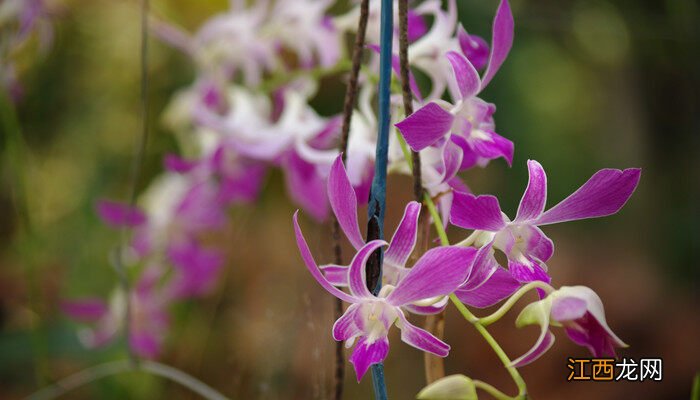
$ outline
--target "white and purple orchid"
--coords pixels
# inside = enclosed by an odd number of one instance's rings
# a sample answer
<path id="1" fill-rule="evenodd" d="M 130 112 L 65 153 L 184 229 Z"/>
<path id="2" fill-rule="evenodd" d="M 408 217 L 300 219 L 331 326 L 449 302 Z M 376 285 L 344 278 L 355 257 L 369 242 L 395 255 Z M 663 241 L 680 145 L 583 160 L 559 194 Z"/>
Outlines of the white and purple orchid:
<path id="1" fill-rule="evenodd" d="M 429 146 L 442 143 L 445 138 L 457 145 L 463 153 L 460 169 L 466 169 L 475 165 L 484 166 L 492 159 L 503 157 L 511 165 L 513 156 L 513 143 L 497 134 L 493 117 L 495 106 L 480 99 L 476 96 L 487 86 L 506 58 L 513 42 L 513 18 L 507 0 L 502 0 L 494 20 L 491 54 L 482 78 L 469 58 L 453 50 L 442 53 L 450 63 L 453 73 L 449 78 L 448 84 L 454 103 L 450 104 L 438 98 L 430 102 L 396 125 L 413 151 L 420 151 Z M 480 54 L 484 51 L 480 42 L 460 30 L 462 48 L 475 50 L 467 54 L 478 64 L 482 63 Z"/>
<path id="2" fill-rule="evenodd" d="M 299 226 L 296 212 L 293 219 L 297 244 L 308 270 L 323 288 L 336 297 L 351 304 L 342 317 L 335 322 L 333 329 L 333 336 L 337 341 L 344 340 L 349 348 L 358 340 L 350 360 L 353 364 L 359 381 L 371 365 L 382 362 L 386 358 L 389 349 L 388 332 L 391 326 L 395 324 L 402 332 L 401 338 L 406 343 L 418 349 L 443 357 L 447 356 L 450 346 L 426 331 L 411 324 L 407 319 L 402 308 L 408 305 L 445 296 L 451 293 L 467 278 L 474 253 L 473 249 L 454 247 L 443 247 L 432 249 L 425 253 L 407 273 L 396 286 L 385 285 L 376 297 L 368 290 L 365 277 L 365 265 L 371 253 L 388 243 L 380 240 L 375 240 L 363 245 L 356 254 L 347 270 L 347 280 L 350 294 L 344 292 L 336 287 L 323 276 L 310 251 Z"/>
<path id="3" fill-rule="evenodd" d="M 569 338 L 577 344 L 588 348 L 594 357 L 616 357 L 615 347 L 628 347 L 625 343 L 617 337 L 607 325 L 602 301 L 592 289 L 584 286 L 577 286 L 569 287 L 565 286 L 549 294 L 546 298 L 530 304 L 523 309 L 515 323 L 519 327 L 536 324 L 541 327 L 541 332 L 534 346 L 519 358 L 513 361 L 513 365 L 519 367 L 533 362 L 548 350 L 554 342 L 554 336 L 549 329 L 549 325 L 564 327 Z"/>
<path id="4" fill-rule="evenodd" d="M 450 222 L 458 227 L 475 230 L 461 245 L 474 245 L 480 248 L 480 252 L 489 254 L 485 258 L 494 270 L 498 265 L 493 255 L 493 248 L 501 251 L 508 257 L 508 268 L 511 274 L 517 281 L 524 282 L 539 280 L 546 282 L 550 281 L 545 263 L 550 259 L 554 250 L 553 242 L 541 231 L 540 226 L 575 220 L 607 216 L 617 213 L 625 204 L 636 188 L 639 181 L 641 170 L 634 167 L 626 170 L 602 169 L 596 173 L 576 191 L 558 204 L 546 211 L 547 184 L 545 171 L 537 161 L 528 160 L 529 182 L 520 202 L 516 218 L 512 221 L 502 212 L 497 198 L 490 195 L 476 196 L 472 194 L 456 193 L 450 215 Z"/>

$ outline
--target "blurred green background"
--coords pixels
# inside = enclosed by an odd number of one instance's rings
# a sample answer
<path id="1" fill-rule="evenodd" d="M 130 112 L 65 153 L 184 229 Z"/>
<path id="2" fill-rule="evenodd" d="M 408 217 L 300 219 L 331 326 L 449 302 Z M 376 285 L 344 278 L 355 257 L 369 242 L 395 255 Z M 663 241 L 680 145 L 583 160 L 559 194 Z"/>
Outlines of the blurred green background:
<path id="1" fill-rule="evenodd" d="M 640 187 L 622 212 L 609 218 L 557 225 L 545 229 L 558 247 L 549 265 L 555 285 L 588 285 L 604 300 L 610 327 L 631 346 L 619 355 L 633 359 L 663 357 L 664 382 L 625 383 L 567 382 L 566 357 L 588 357 L 587 351 L 569 342 L 560 329 L 556 345 L 540 361 L 521 370 L 535 399 L 688 399 L 694 374 L 700 369 L 699 265 L 700 143 L 700 4 L 690 0 L 554 1 L 512 0 L 517 32 L 510 56 L 483 97 L 497 104 L 498 132 L 517 143 L 513 169 L 498 161 L 463 175 L 474 192 L 497 194 L 507 213 L 513 214 L 527 180 L 526 159 L 538 159 L 549 175 L 549 205 L 567 196 L 599 168 L 643 167 Z M 99 222 L 93 209 L 96 198 L 126 199 L 129 191 L 129 169 L 140 129 L 139 92 L 139 5 L 136 1 L 58 0 L 51 3 L 55 28 L 55 42 L 44 55 L 27 50 L 20 62 L 26 95 L 17 108 L 28 147 L 25 169 L 32 236 L 21 234 L 6 158 L 0 180 L 0 399 L 23 398 L 44 383 L 93 364 L 125 356 L 120 343 L 95 351 L 83 350 L 75 335 L 77 326 L 57 309 L 61 298 L 101 295 L 111 292 L 117 278 L 106 257 L 120 235 Z M 227 267 L 215 292 L 204 299 L 177 305 L 163 360 L 198 377 L 234 399 L 321 399 L 330 397 L 333 371 L 332 300 L 310 277 L 298 257 L 291 227 L 292 206 L 286 198 L 279 171 L 273 174 L 258 205 L 231 210 L 231 226 L 217 241 L 229 249 Z M 194 71 L 187 57 L 152 39 L 150 68 L 152 135 L 148 145 L 143 186 L 160 171 L 163 153 L 176 150 L 175 140 L 159 119 L 172 94 L 192 81 Z M 491 383 L 509 393 L 515 390 L 505 370 L 475 331 L 452 310 L 448 311 L 446 339 L 453 349 L 446 363 L 448 373 L 463 373 Z M 66 398 L 137 399 L 196 398 L 186 390 L 156 378 L 136 373 L 105 379 L 70 394 Z M 410 399 L 424 385 L 421 353 L 401 343 L 395 335 L 385 368 L 391 399 Z M 153 0 L 153 12 L 193 31 L 210 15 L 227 8 L 227 1 Z M 460 17 L 468 31 L 488 38 L 496 1 L 458 0 Z M 537 335 L 536 328 L 517 330 L 512 326 L 517 309 L 491 330 L 512 357 L 527 350 Z M 410 194 L 409 178 L 395 177 L 389 181 L 388 228 L 393 229 Z M 318 260 L 330 261 L 329 229 L 306 222 L 305 227 Z M 340 112 L 343 90 L 338 80 L 321 87 L 325 115 Z M 363 399 L 371 397 L 369 378 L 357 385 L 350 369 L 346 373 L 347 399 Z"/>

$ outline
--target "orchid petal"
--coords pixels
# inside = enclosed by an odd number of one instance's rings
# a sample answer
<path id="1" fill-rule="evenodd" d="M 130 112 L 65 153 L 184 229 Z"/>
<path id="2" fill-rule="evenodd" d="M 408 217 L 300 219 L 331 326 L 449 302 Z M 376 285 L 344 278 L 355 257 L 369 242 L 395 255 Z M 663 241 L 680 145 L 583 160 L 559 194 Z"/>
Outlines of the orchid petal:
<path id="1" fill-rule="evenodd" d="M 406 318 L 402 311 L 398 313 L 400 322 L 396 325 L 401 329 L 401 337 L 402 341 L 420 350 L 442 357 L 446 357 L 450 351 L 450 346 L 426 331 L 411 324 Z"/>
<path id="2" fill-rule="evenodd" d="M 97 210 L 98 214 L 103 221 L 109 225 L 115 227 L 123 226 L 130 227 L 135 227 L 144 224 L 147 218 L 145 214 L 137 208 L 126 204 L 107 200 L 102 200 L 97 203 Z"/>
<path id="3" fill-rule="evenodd" d="M 489 47 L 486 41 L 482 38 L 476 35 L 469 35 L 461 24 L 459 24 L 457 35 L 460 47 L 463 53 L 474 67 L 478 70 L 484 68 L 487 64 L 489 56 Z"/>
<path id="4" fill-rule="evenodd" d="M 61 302 L 61 310 L 71 317 L 83 321 L 94 322 L 105 316 L 109 311 L 107 304 L 102 299 L 92 298 L 85 298 L 81 299 L 71 300 Z"/>
<path id="5" fill-rule="evenodd" d="M 512 46 L 514 30 L 514 24 L 513 17 L 508 0 L 502 0 L 494 18 L 492 30 L 492 41 L 491 52 L 488 65 L 482 81 L 482 89 L 486 87 L 501 66 L 508 54 Z"/>
<path id="6" fill-rule="evenodd" d="M 322 287 L 331 294 L 344 301 L 351 303 L 357 303 L 359 300 L 334 287 L 323 275 L 319 269 L 314 259 L 298 224 L 298 211 L 296 211 L 293 218 L 294 227 L 297 245 L 307 268 L 312 275 Z"/>
<path id="7" fill-rule="evenodd" d="M 471 144 L 473 152 L 480 157 L 487 160 L 491 160 L 501 157 L 505 159 L 509 166 L 512 166 L 514 151 L 514 146 L 513 142 L 503 137 L 492 131 L 486 130 L 481 130 L 480 132 L 489 137 L 484 140 L 472 140 Z"/>
<path id="8" fill-rule="evenodd" d="M 450 214 L 450 222 L 455 225 L 466 229 L 481 230 L 495 232 L 500 230 L 506 226 L 497 197 L 488 195 L 475 196 L 471 194 L 455 192 L 453 202 Z"/>
<path id="9" fill-rule="evenodd" d="M 541 281 L 546 283 L 550 283 L 551 279 L 542 265 L 537 261 L 530 258 L 528 261 L 530 265 L 517 261 L 511 260 L 508 261 L 508 268 L 513 278 L 520 282 L 525 283 L 536 281 Z"/>
<path id="10" fill-rule="evenodd" d="M 381 363 L 387 356 L 389 349 L 389 343 L 386 337 L 379 338 L 374 342 L 368 344 L 366 338 L 362 337 L 358 342 L 349 360 L 353 364 L 358 382 L 360 381 L 371 365 Z"/>
<path id="11" fill-rule="evenodd" d="M 421 207 L 419 202 L 411 201 L 406 207 L 401 221 L 398 226 L 384 255 L 384 257 L 387 262 L 397 266 L 405 266 L 406 262 L 414 249 L 416 242 L 419 216 Z"/>
<path id="12" fill-rule="evenodd" d="M 481 82 L 478 72 L 467 58 L 454 51 L 451 51 L 446 54 L 446 57 L 450 63 L 458 86 L 461 99 L 467 99 L 474 96 L 479 92 Z"/>
<path id="13" fill-rule="evenodd" d="M 357 216 L 357 200 L 355 192 L 350 182 L 346 171 L 342 161 L 342 155 L 339 155 L 333 163 L 331 169 L 328 180 L 328 197 L 333 211 L 343 231 L 350 242 L 356 249 L 360 249 L 365 243 L 360 232 Z"/>
<path id="14" fill-rule="evenodd" d="M 415 151 L 419 151 L 433 144 L 449 132 L 454 118 L 451 114 L 436 103 L 430 102 L 400 122 L 395 125 L 403 135 L 408 145 Z"/>
<path id="15" fill-rule="evenodd" d="M 527 164 L 529 173 L 529 179 L 527 187 L 521 199 L 515 221 L 520 222 L 536 219 L 541 215 L 545 208 L 547 193 L 547 179 L 546 174 L 540 163 L 534 160 L 528 160 Z"/>
<path id="16" fill-rule="evenodd" d="M 613 169 L 603 169 L 594 174 L 588 181 L 572 194 L 555 206 L 548 210 L 535 221 L 539 225 L 543 225 L 575 220 L 600 217 L 611 215 L 619 211 L 629 199 L 636 188 L 640 178 L 641 170 L 636 168 L 623 170 Z"/>
<path id="17" fill-rule="evenodd" d="M 396 288 L 387 298 L 387 302 L 396 306 L 400 306 L 420 300 L 450 294 L 465 280 L 474 258 L 476 250 L 472 248 L 445 246 L 431 249 L 422 256 L 399 283 Z"/>
<path id="18" fill-rule="evenodd" d="M 549 318 L 551 306 L 551 301 L 548 299 L 529 304 L 523 309 L 516 321 L 516 325 L 518 328 L 529 325 L 538 324 L 541 329 L 539 337 L 533 347 L 520 357 L 514 360 L 511 365 L 515 367 L 521 367 L 534 361 L 546 352 L 553 344 L 555 339 L 553 334 L 549 330 Z"/>
<path id="19" fill-rule="evenodd" d="M 472 290 L 485 283 L 489 279 L 496 269 L 500 267 L 494 256 L 493 246 L 494 242 L 492 241 L 479 248 L 475 256 L 474 262 L 469 275 L 465 283 L 459 288 L 462 289 Z"/>
<path id="20" fill-rule="evenodd" d="M 348 286 L 348 266 L 342 266 L 329 264 L 327 265 L 322 265 L 319 267 L 322 271 L 325 277 L 333 286 L 340 287 L 344 287 Z"/>
<path id="21" fill-rule="evenodd" d="M 322 221 L 326 219 L 328 212 L 328 200 L 325 194 L 326 188 L 326 182 L 324 178 L 320 176 L 315 165 L 304 160 L 300 156 L 292 151 L 285 160 L 285 170 L 286 186 L 290 197 L 315 219 L 318 221 Z"/>
<path id="22" fill-rule="evenodd" d="M 465 289 L 461 288 L 455 291 L 455 295 L 464 303 L 471 306 L 479 308 L 484 308 L 489 307 L 501 301 L 510 296 L 521 286 L 519 282 L 515 280 L 507 270 L 499 266 L 493 272 L 486 282 L 473 289 Z"/>
<path id="23" fill-rule="evenodd" d="M 361 334 L 362 332 L 355 322 L 356 316 L 361 304 L 352 304 L 338 320 L 336 320 L 333 326 L 332 331 L 333 338 L 337 341 L 343 341 L 351 339 Z"/>
<path id="24" fill-rule="evenodd" d="M 374 297 L 367 287 L 365 271 L 366 262 L 375 250 L 387 244 L 384 240 L 373 240 L 362 247 L 354 257 L 350 265 L 348 273 L 348 280 L 350 291 L 355 298 L 372 298 Z"/>

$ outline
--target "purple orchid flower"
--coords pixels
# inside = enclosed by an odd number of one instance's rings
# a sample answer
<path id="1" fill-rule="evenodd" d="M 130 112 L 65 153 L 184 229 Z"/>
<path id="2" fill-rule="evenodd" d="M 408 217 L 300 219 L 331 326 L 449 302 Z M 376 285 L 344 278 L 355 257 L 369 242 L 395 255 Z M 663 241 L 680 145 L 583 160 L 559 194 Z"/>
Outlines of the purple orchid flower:
<path id="1" fill-rule="evenodd" d="M 541 325 L 541 332 L 534 346 L 522 356 L 512 362 L 514 366 L 519 367 L 533 362 L 548 350 L 552 345 L 555 338 L 549 329 L 550 325 L 563 326 L 569 338 L 577 344 L 588 348 L 594 357 L 616 357 L 615 347 L 628 347 L 625 343 L 614 334 L 607 324 L 602 302 L 598 295 L 588 287 L 580 286 L 573 287 L 563 287 L 553 292 L 543 299 L 529 305 L 523 309 L 515 323 L 519 327 L 535 324 Z"/>
<path id="2" fill-rule="evenodd" d="M 552 255 L 554 249 L 553 242 L 540 230 L 539 226 L 575 220 L 607 216 L 617 213 L 629 199 L 636 188 L 640 178 L 641 169 L 633 168 L 624 170 L 612 169 L 602 169 L 596 173 L 574 193 L 545 212 L 547 183 L 545 171 L 537 161 L 528 160 L 529 182 L 519 206 L 516 218 L 511 222 L 502 211 L 496 197 L 489 195 L 475 196 L 471 194 L 456 193 L 450 216 L 450 223 L 463 228 L 475 230 L 461 245 L 475 245 L 480 248 L 480 253 L 487 253 L 485 259 L 492 269 L 498 265 L 493 256 L 493 248 L 502 251 L 508 258 L 508 268 L 513 277 L 520 282 L 539 280 L 546 282 L 551 280 L 546 271 L 546 263 Z"/>
<path id="3" fill-rule="evenodd" d="M 341 228 L 353 247 L 358 251 L 366 245 L 359 228 L 357 208 L 358 204 L 355 191 L 350 182 L 340 156 L 339 155 L 332 165 L 328 180 L 328 196 L 333 212 L 337 219 Z M 388 248 L 384 255 L 383 280 L 384 284 L 396 286 L 410 271 L 406 264 L 416 244 L 418 221 L 421 205 L 412 200 L 406 207 L 402 219 L 388 244 Z M 326 278 L 335 286 L 348 286 L 348 266 L 330 264 L 321 266 Z M 447 303 L 438 301 L 437 304 L 429 304 L 417 305 L 409 304 L 404 306 L 412 312 L 422 314 L 429 314 L 441 311 Z"/>
<path id="4" fill-rule="evenodd" d="M 442 247 L 429 250 L 416 263 L 396 286 L 390 285 L 384 286 L 378 295 L 374 296 L 366 287 L 365 265 L 371 253 L 388 243 L 380 240 L 375 240 L 361 246 L 347 270 L 347 279 L 350 295 L 337 288 L 323 276 L 312 255 L 304 238 L 298 223 L 298 211 L 293 218 L 297 244 L 307 268 L 320 285 L 330 293 L 340 299 L 351 304 L 344 314 L 335 322 L 332 332 L 335 340 L 344 340 L 349 348 L 357 341 L 350 361 L 354 366 L 359 382 L 371 365 L 382 362 L 386 358 L 389 349 L 388 332 L 391 326 L 395 324 L 402 332 L 401 337 L 404 342 L 418 349 L 443 357 L 447 356 L 451 347 L 428 332 L 413 325 L 407 320 L 402 308 L 409 304 L 450 294 L 466 279 L 474 253 L 474 249 L 455 247 Z"/>
<path id="5" fill-rule="evenodd" d="M 464 56 L 455 51 L 447 51 L 446 56 L 454 73 L 448 86 L 456 103 L 452 104 L 439 100 L 430 102 L 396 125 L 403 135 L 410 147 L 415 151 L 419 151 L 438 142 L 440 139 L 447 138 L 462 148 L 463 154 L 461 169 L 469 168 L 475 165 L 485 166 L 491 159 L 502 157 L 511 165 L 513 154 L 513 143 L 496 133 L 493 117 L 496 107 L 476 97 L 488 84 L 504 61 L 511 47 L 513 38 L 513 17 L 507 0 L 502 0 L 494 19 L 492 47 L 485 73 L 482 79 L 473 64 Z M 468 53 L 473 59 L 478 60 L 477 54 Z M 466 40 L 462 34 L 462 43 Z"/>
<path id="6" fill-rule="evenodd" d="M 151 266 L 144 273 L 135 286 L 131 294 L 131 308 L 130 331 L 128 335 L 129 345 L 135 353 L 142 357 L 153 358 L 157 357 L 161 350 L 163 341 L 169 325 L 167 310 L 170 300 L 163 290 L 158 285 L 162 272 L 159 267 Z M 88 348 L 103 347 L 115 340 L 123 327 L 126 298 L 123 292 L 116 291 L 108 304 L 100 299 L 88 298 L 65 301 L 61 304 L 63 311 L 72 318 L 84 323 L 89 323 L 93 327 L 86 327 L 78 332 L 80 341 Z"/>

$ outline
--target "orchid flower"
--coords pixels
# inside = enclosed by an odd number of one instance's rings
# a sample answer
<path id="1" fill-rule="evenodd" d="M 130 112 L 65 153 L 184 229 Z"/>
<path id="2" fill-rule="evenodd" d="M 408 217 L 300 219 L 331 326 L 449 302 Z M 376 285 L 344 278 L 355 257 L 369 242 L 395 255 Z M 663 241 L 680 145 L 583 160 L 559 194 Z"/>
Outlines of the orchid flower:
<path id="1" fill-rule="evenodd" d="M 308 270 L 321 286 L 337 298 L 351 304 L 344 314 L 335 322 L 332 332 L 335 340 L 344 340 L 348 347 L 356 345 L 349 361 L 354 365 L 358 383 L 370 366 L 381 362 L 386 358 L 389 349 L 388 332 L 391 326 L 395 324 L 401 331 L 401 340 L 418 349 L 442 357 L 446 357 L 451 347 L 428 332 L 411 324 L 403 312 L 402 307 L 422 300 L 445 296 L 451 293 L 466 279 L 474 253 L 473 249 L 454 247 L 441 247 L 430 250 L 423 255 L 396 286 L 385 285 L 376 297 L 366 287 L 365 267 L 367 260 L 374 251 L 388 244 L 380 240 L 375 240 L 361 246 L 347 270 L 347 278 L 350 294 L 344 292 L 336 287 L 324 277 L 313 258 L 299 226 L 296 212 L 294 216 L 294 227 L 298 247 Z"/>
<path id="2" fill-rule="evenodd" d="M 521 327 L 534 324 L 540 325 L 541 332 L 534 346 L 522 356 L 512 362 L 514 366 L 519 367 L 530 363 L 538 358 L 551 347 L 554 341 L 554 336 L 549 329 L 550 325 L 564 327 L 569 338 L 577 344 L 587 347 L 594 357 L 615 357 L 615 347 L 628 347 L 625 343 L 617 337 L 607 325 L 602 301 L 592 289 L 584 286 L 574 286 L 572 287 L 563 287 L 553 292 L 543 299 L 526 306 L 516 320 L 516 326 Z"/>
<path id="3" fill-rule="evenodd" d="M 128 335 L 129 345 L 134 352 L 140 356 L 148 358 L 155 358 L 160 352 L 165 334 L 169 326 L 169 320 L 166 310 L 170 301 L 161 288 L 156 285 L 161 276 L 160 268 L 148 267 L 131 292 L 131 308 L 130 331 Z M 126 296 L 122 291 L 118 290 L 113 293 L 109 305 L 100 299 L 88 298 L 64 301 L 61 306 L 65 313 L 78 321 L 93 325 L 82 329 L 78 333 L 79 340 L 88 348 L 102 347 L 114 341 L 123 327 L 124 318 L 126 311 Z"/>
<path id="4" fill-rule="evenodd" d="M 547 185 L 545 171 L 537 161 L 531 160 L 527 162 L 529 173 L 529 182 L 520 202 L 516 218 L 512 221 L 502 212 L 496 197 L 489 195 L 474 196 L 470 194 L 456 192 L 450 216 L 450 223 L 463 228 L 475 230 L 461 245 L 475 245 L 489 255 L 485 260 L 495 268 L 498 264 L 493 256 L 493 248 L 501 251 L 508 257 L 508 268 L 513 277 L 520 282 L 539 280 L 547 282 L 551 280 L 547 273 L 546 263 L 552 255 L 554 249 L 553 242 L 541 231 L 540 226 L 569 221 L 607 216 L 617 213 L 632 195 L 640 179 L 640 169 L 633 168 L 624 170 L 604 169 L 597 172 L 575 192 L 545 212 Z"/>
<path id="5" fill-rule="evenodd" d="M 482 79 L 469 59 L 455 51 L 448 51 L 445 56 L 451 65 L 454 74 L 450 77 L 449 87 L 455 103 L 451 104 L 439 99 L 427 104 L 396 125 L 403 135 L 410 147 L 416 152 L 436 143 L 441 139 L 446 138 L 458 145 L 463 150 L 462 170 L 476 165 L 483 166 L 493 159 L 503 157 L 511 165 L 513 154 L 513 143 L 496 133 L 493 117 L 496 107 L 476 97 L 489 83 L 506 58 L 512 44 L 513 36 L 513 18 L 507 0 L 502 0 L 494 20 L 492 46 L 488 65 Z"/>

